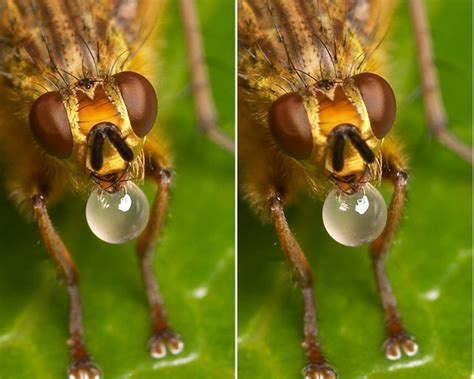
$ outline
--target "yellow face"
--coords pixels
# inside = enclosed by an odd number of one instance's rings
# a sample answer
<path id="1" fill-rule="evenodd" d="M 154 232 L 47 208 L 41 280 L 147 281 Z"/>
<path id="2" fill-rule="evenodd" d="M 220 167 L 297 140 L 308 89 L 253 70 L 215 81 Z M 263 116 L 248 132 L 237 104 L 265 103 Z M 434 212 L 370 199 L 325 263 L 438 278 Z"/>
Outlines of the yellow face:
<path id="1" fill-rule="evenodd" d="M 142 76 L 133 72 L 123 72 L 104 79 L 82 79 L 73 86 L 60 92 L 49 92 L 39 97 L 32 106 L 30 113 L 30 124 L 34 135 L 41 146 L 50 154 L 62 159 L 71 171 L 89 177 L 102 188 L 112 191 L 118 190 L 126 180 L 143 178 L 143 155 L 142 151 L 146 136 L 155 122 L 157 110 L 156 95 L 150 83 Z"/>
<path id="2" fill-rule="evenodd" d="M 272 135 L 279 147 L 289 156 L 299 161 L 309 173 L 322 172 L 344 190 L 356 190 L 360 184 L 370 179 L 377 180 L 380 173 L 380 160 L 379 153 L 383 138 L 391 128 L 395 117 L 395 97 L 388 83 L 382 78 L 374 74 L 362 73 L 344 80 L 323 80 L 307 88 L 302 92 L 287 93 L 276 100 L 272 105 L 269 112 L 269 124 Z"/>
<path id="3" fill-rule="evenodd" d="M 102 152 L 103 158 L 103 166 L 97 169 L 91 165 L 93 151 L 92 146 L 93 142 L 90 133 L 96 125 L 107 123 L 114 125 L 133 153 L 134 158 L 140 154 L 145 138 L 138 137 L 131 126 L 125 105 L 116 84 L 110 81 L 95 82 L 89 90 L 83 87 L 77 87 L 71 91 L 71 95 L 66 98 L 65 104 L 69 119 L 74 143 L 73 153 L 69 159 L 73 164 L 77 165 L 87 173 L 97 178 L 107 178 L 113 175 L 124 177 L 131 163 L 124 160 L 109 139 L 104 139 Z"/>

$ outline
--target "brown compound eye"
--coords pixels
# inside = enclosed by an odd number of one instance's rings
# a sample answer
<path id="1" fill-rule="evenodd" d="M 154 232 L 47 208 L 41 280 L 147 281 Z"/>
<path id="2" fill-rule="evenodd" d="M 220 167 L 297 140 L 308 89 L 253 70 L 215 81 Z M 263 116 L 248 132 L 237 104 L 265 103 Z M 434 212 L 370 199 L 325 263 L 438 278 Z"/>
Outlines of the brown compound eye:
<path id="1" fill-rule="evenodd" d="M 43 147 L 49 154 L 61 158 L 67 158 L 72 154 L 73 148 L 73 139 L 66 110 L 62 101 L 62 97 L 58 91 L 44 93 L 34 102 L 30 110 L 29 117 L 29 121 L 32 132 L 39 145 Z"/>
<path id="2" fill-rule="evenodd" d="M 367 110 L 373 133 L 378 139 L 382 139 L 390 130 L 394 122 L 396 113 L 396 101 L 394 93 L 391 87 L 387 81 L 378 75 L 370 73 L 361 73 L 353 77 L 362 97 Z"/>
<path id="3" fill-rule="evenodd" d="M 148 134 L 154 124 L 157 114 L 157 98 L 155 90 L 149 81 L 141 75 L 134 72 L 125 71 L 114 75 L 115 80 L 119 88 L 126 107 L 131 124 L 133 130 L 138 137 L 143 137 Z"/>
<path id="4" fill-rule="evenodd" d="M 272 105 L 269 112 L 269 125 L 273 137 L 282 150 L 290 156 L 296 159 L 306 159 L 311 155 L 313 147 L 313 140 L 311 131 L 311 127 L 306 110 L 304 106 L 302 97 L 297 93 L 288 93 L 278 98 Z"/>

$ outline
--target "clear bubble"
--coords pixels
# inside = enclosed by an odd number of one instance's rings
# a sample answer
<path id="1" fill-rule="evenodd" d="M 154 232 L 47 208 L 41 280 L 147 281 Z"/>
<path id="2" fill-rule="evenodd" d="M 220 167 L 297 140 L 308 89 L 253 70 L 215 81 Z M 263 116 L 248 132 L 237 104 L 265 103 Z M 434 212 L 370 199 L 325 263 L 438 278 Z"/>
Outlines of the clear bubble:
<path id="1" fill-rule="evenodd" d="M 137 237 L 145 229 L 149 216 L 149 204 L 142 190 L 130 180 L 123 188 L 115 193 L 110 193 L 97 189 L 93 190 L 87 202 L 86 209 L 86 219 L 91 230 L 97 237 L 106 242 L 113 244 L 121 244 Z"/>
<path id="2" fill-rule="evenodd" d="M 387 210 L 385 202 L 379 191 L 370 184 L 366 183 L 359 192 L 349 195 L 335 188 L 328 195 L 323 206 L 323 222 L 328 233 L 331 237 L 342 245 L 351 246 L 358 246 L 369 243 L 376 239 L 382 232 L 385 226 L 387 219 Z"/>

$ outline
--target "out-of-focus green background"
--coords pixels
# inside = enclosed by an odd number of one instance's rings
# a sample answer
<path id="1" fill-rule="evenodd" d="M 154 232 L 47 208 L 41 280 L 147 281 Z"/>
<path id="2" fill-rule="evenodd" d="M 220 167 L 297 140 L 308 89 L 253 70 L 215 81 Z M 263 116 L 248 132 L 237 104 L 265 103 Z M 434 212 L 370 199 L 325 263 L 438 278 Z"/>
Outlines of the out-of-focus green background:
<path id="1" fill-rule="evenodd" d="M 407 329 L 417 337 L 420 349 L 416 357 L 395 362 L 386 361 L 380 347 L 385 338 L 383 315 L 366 248 L 351 249 L 339 245 L 326 234 L 321 219 L 321 204 L 305 198 L 287 211 L 288 220 L 314 269 L 316 300 L 319 307 L 319 324 L 322 347 L 329 361 L 343 379 L 447 379 L 468 378 L 471 374 L 471 261 L 472 233 L 471 166 L 438 144 L 426 131 L 422 99 L 419 93 L 419 78 L 414 45 L 406 1 L 401 1 L 401 6 L 395 15 L 390 47 L 393 69 L 390 78 L 398 98 L 397 133 L 405 143 L 410 156 L 411 178 L 405 216 L 387 262 L 388 271 Z M 305 361 L 301 346 L 303 309 L 301 295 L 289 272 L 271 225 L 262 226 L 249 210 L 247 204 L 241 203 L 239 210 L 239 379 L 283 379 L 300 378 Z M 427 3 L 434 39 L 435 54 L 451 130 L 470 145 L 471 139 L 471 90 L 472 76 L 471 1 L 432 1 Z M 388 200 L 391 191 L 388 185 L 383 192 Z"/>
<path id="2" fill-rule="evenodd" d="M 172 141 L 175 158 L 175 173 L 168 216 L 157 250 L 154 265 L 173 326 L 184 337 L 185 349 L 181 355 L 154 361 L 148 354 L 147 346 L 150 330 L 148 307 L 132 243 L 121 246 L 108 245 L 95 238 L 89 230 L 85 218 L 85 201 L 70 195 L 50 209 L 52 218 L 76 260 L 80 271 L 86 338 L 91 353 L 107 379 L 186 378 L 232 378 L 234 370 L 234 158 L 208 141 L 197 131 L 188 69 L 177 2 L 171 0 L 163 18 L 163 31 L 156 45 L 160 52 L 160 78 L 158 83 L 160 127 L 165 128 Z M 8 200 L 6 193 L 2 190 L 0 225 L 0 379 L 65 379 L 69 356 L 66 344 L 68 304 L 65 286 L 58 283 L 55 268 L 41 242 L 35 224 L 26 222 Z M 222 126 L 232 136 L 234 128 L 234 9 L 232 1 L 198 0 L 198 5 L 212 85 Z M 153 199 L 153 185 L 146 185 L 148 199 Z"/>

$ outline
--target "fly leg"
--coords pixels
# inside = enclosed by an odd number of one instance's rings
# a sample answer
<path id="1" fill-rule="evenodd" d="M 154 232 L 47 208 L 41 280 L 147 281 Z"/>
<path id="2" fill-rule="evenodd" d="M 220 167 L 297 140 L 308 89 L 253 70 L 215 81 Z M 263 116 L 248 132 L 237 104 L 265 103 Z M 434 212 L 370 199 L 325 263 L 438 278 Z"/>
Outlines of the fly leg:
<path id="1" fill-rule="evenodd" d="M 70 304 L 69 321 L 69 338 L 67 342 L 69 346 L 73 362 L 69 367 L 68 374 L 69 379 L 100 379 L 100 372 L 93 362 L 86 348 L 84 336 L 81 304 L 78 283 L 78 272 L 75 264 L 72 258 L 53 225 L 48 214 L 46 202 L 46 193 L 38 192 L 32 196 L 32 204 L 36 220 L 40 231 L 41 237 L 52 257 L 57 264 L 66 281 Z"/>
<path id="2" fill-rule="evenodd" d="M 384 259 L 388 252 L 395 233 L 398 227 L 403 211 L 405 199 L 408 176 L 406 168 L 401 160 L 390 156 L 384 167 L 384 178 L 391 180 L 394 187 L 394 191 L 388 213 L 387 223 L 383 232 L 370 246 L 370 255 L 372 259 L 373 268 L 378 288 L 381 296 L 381 300 L 385 315 L 386 326 L 388 337 L 383 346 L 384 353 L 388 359 L 395 360 L 400 359 L 403 351 L 408 356 L 414 356 L 419 349 L 414 337 L 406 333 L 397 307 L 397 303 L 394 295 L 391 289 L 390 283 L 385 270 Z"/>
<path id="3" fill-rule="evenodd" d="M 424 4 L 422 0 L 410 0 L 410 9 L 413 27 L 415 31 L 415 35 L 422 87 L 424 97 L 425 111 L 428 127 L 434 134 L 440 143 L 444 145 L 453 151 L 461 157 L 472 164 L 473 160 L 471 148 L 466 145 L 450 132 L 446 127 L 447 121 L 438 80 L 438 76 L 436 67 L 434 63 L 432 43 Z"/>
<path id="4" fill-rule="evenodd" d="M 159 359 L 166 356 L 168 350 L 173 354 L 178 354 L 182 351 L 184 346 L 180 336 L 172 331 L 167 317 L 163 299 L 160 293 L 158 285 L 154 277 L 152 263 L 152 259 L 166 212 L 168 203 L 170 182 L 171 182 L 171 170 L 164 164 L 165 160 L 154 150 L 145 150 L 149 155 L 146 163 L 147 175 L 150 175 L 156 182 L 158 187 L 154 203 L 151 212 L 149 221 L 144 231 L 140 236 L 137 243 L 137 253 L 151 312 L 152 332 L 153 334 L 149 342 L 149 347 L 152 357 Z M 150 148 L 151 144 L 147 146 Z"/>
<path id="5" fill-rule="evenodd" d="M 269 205 L 272 219 L 276 230 L 280 245 L 284 253 L 302 291 L 304 306 L 304 340 L 303 345 L 308 361 L 308 365 L 304 368 L 303 373 L 305 379 L 336 379 L 336 372 L 328 365 L 319 345 L 318 332 L 316 321 L 316 309 L 312 286 L 312 270 L 302 250 L 290 229 L 286 220 L 283 207 L 282 197 L 278 195 L 274 195 L 269 201 Z"/>
<path id="6" fill-rule="evenodd" d="M 203 47 L 198 20 L 196 13 L 195 5 L 193 0 L 181 0 L 180 3 L 182 20 L 187 44 L 188 54 L 188 59 L 191 72 L 192 85 L 197 116 L 200 129 L 210 140 L 232 154 L 234 153 L 234 144 L 233 140 L 223 133 L 217 124 L 217 118 L 209 81 L 208 71 L 204 60 Z"/>

